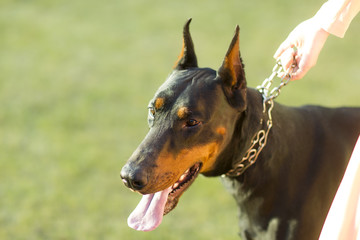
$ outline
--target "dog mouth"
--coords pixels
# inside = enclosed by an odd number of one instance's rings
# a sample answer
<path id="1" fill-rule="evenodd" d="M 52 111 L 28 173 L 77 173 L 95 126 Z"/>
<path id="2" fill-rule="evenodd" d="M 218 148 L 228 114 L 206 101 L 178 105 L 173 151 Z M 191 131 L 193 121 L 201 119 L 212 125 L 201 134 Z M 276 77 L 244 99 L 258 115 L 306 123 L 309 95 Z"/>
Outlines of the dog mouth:
<path id="1" fill-rule="evenodd" d="M 200 171 L 202 165 L 201 163 L 197 163 L 183 173 L 180 177 L 178 181 L 174 183 L 171 187 L 171 192 L 168 194 L 167 201 L 165 205 L 164 211 L 163 215 L 164 215 L 168 214 L 171 210 L 175 208 L 181 196 L 189 187 L 194 181 L 198 175 Z"/>
<path id="2" fill-rule="evenodd" d="M 144 195 L 135 209 L 128 218 L 128 225 L 132 228 L 139 231 L 151 231 L 158 227 L 161 224 L 163 216 L 170 212 L 171 210 L 175 208 L 181 196 L 185 191 L 194 181 L 198 175 L 202 166 L 201 162 L 195 164 L 183 173 L 175 183 L 171 186 L 161 191 L 152 194 L 148 194 Z"/>

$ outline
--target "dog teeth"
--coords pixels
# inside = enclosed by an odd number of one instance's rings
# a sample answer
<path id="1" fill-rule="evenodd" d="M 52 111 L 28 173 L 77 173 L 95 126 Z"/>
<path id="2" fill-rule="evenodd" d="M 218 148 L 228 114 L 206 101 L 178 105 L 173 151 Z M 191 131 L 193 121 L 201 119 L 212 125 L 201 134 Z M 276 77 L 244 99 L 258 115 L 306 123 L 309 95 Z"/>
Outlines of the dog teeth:
<path id="1" fill-rule="evenodd" d="M 179 181 L 181 181 L 185 180 L 187 175 L 185 174 L 181 175 L 181 177 L 179 179 Z"/>
<path id="2" fill-rule="evenodd" d="M 179 185 L 179 183 L 177 182 L 171 187 L 174 189 L 176 189 Z"/>
<path id="3" fill-rule="evenodd" d="M 181 183 L 185 181 L 187 178 L 190 172 L 190 169 L 188 169 L 183 173 L 185 174 L 182 174 L 177 182 L 173 184 L 172 189 L 175 189 L 179 187 Z"/>

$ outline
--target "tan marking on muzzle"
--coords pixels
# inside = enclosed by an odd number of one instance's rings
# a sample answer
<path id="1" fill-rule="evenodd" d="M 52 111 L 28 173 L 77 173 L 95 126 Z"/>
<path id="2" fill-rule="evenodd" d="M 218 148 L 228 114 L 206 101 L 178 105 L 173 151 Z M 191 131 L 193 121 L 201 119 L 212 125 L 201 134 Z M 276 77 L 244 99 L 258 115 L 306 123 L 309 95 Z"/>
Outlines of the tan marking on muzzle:
<path id="1" fill-rule="evenodd" d="M 155 163 L 156 167 L 152 172 L 152 176 L 149 176 L 149 183 L 144 192 L 155 192 L 166 189 L 175 183 L 185 171 L 191 167 L 198 162 L 202 162 L 203 166 L 200 172 L 205 172 L 209 171 L 213 169 L 216 158 L 218 156 L 219 144 L 215 142 L 212 142 L 207 144 L 186 149 L 181 150 L 176 156 L 167 151 L 168 144 L 166 144 Z M 167 177 L 162 177 L 165 173 Z"/>

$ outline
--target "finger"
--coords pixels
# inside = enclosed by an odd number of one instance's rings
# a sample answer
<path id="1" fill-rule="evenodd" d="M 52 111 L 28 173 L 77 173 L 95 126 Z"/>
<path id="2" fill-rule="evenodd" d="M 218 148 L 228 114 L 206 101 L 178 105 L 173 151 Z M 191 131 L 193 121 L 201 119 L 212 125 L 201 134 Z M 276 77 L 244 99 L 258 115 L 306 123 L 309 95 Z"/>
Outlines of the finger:
<path id="1" fill-rule="evenodd" d="M 299 63 L 298 61 L 298 66 L 296 70 L 293 72 L 292 77 L 291 79 L 294 80 L 299 80 L 305 76 L 309 69 L 304 63 L 304 62 L 301 58 Z"/>
<path id="2" fill-rule="evenodd" d="M 296 45 L 286 40 L 279 46 L 279 47 L 275 53 L 273 57 L 276 59 L 278 59 L 286 50 L 290 48 L 290 49 L 294 47 Z"/>
<path id="3" fill-rule="evenodd" d="M 288 72 L 296 66 L 297 66 L 296 57 L 300 57 L 298 55 L 298 51 L 293 48 L 289 49 L 288 50 L 288 60 L 286 65 L 285 67 L 287 68 L 285 68 Z"/>
<path id="4" fill-rule="evenodd" d="M 291 66 L 293 65 L 294 59 L 295 54 L 292 48 L 287 48 L 289 49 L 285 50 L 279 58 L 279 59 L 284 70 L 288 72 Z"/>
<path id="5" fill-rule="evenodd" d="M 298 69 L 296 72 L 291 75 L 291 79 L 292 81 L 299 80 L 305 76 L 306 72 L 302 71 L 304 70 Z"/>

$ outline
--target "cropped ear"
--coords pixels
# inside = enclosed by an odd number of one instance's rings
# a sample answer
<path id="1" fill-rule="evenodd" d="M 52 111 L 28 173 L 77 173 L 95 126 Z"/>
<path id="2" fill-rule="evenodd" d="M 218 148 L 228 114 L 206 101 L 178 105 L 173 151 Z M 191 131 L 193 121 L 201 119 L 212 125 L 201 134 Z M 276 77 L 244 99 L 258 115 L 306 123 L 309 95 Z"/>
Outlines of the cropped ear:
<path id="1" fill-rule="evenodd" d="M 236 107 L 242 108 L 246 108 L 246 80 L 245 76 L 244 67 L 242 60 L 240 56 L 239 45 L 239 26 L 237 26 L 235 32 L 234 36 L 227 52 L 222 65 L 218 71 L 218 75 L 221 79 L 223 86 L 224 91 L 230 103 Z"/>
<path id="2" fill-rule="evenodd" d="M 180 70 L 184 70 L 189 68 L 198 67 L 197 62 L 197 58 L 195 53 L 194 48 L 193 42 L 190 34 L 189 27 L 190 24 L 192 19 L 190 18 L 186 23 L 184 26 L 183 31 L 183 45 L 182 50 L 174 67 L 174 69 Z"/>

